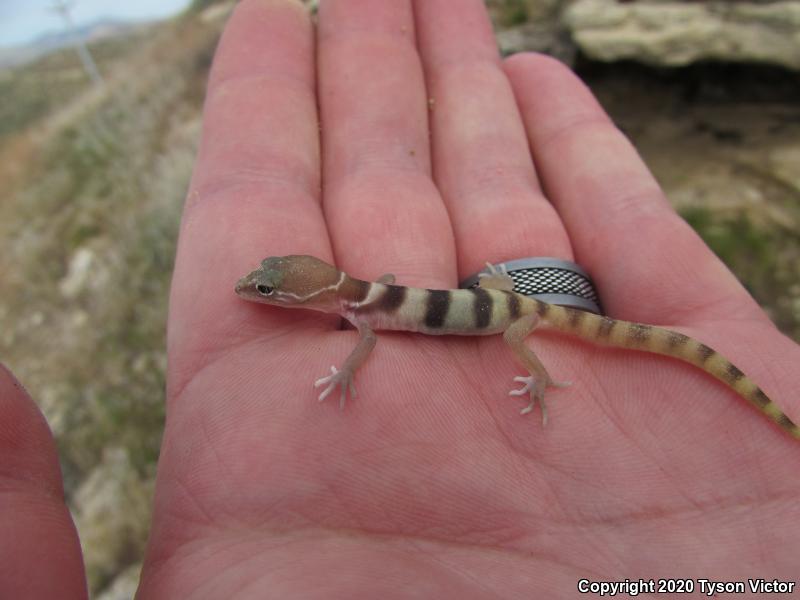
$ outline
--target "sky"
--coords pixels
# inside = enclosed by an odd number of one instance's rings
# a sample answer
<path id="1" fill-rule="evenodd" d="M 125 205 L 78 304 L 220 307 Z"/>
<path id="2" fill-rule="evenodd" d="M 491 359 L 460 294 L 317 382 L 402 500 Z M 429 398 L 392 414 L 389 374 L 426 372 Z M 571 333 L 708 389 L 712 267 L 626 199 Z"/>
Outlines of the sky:
<path id="1" fill-rule="evenodd" d="M 30 41 L 44 33 L 63 30 L 64 25 L 62 19 L 53 11 L 48 8 L 53 5 L 53 0 L 0 0 L 0 47 L 15 46 Z M 126 2 L 103 0 L 67 0 L 70 7 L 73 21 L 76 25 L 83 25 L 105 18 L 141 20 L 163 18 L 177 13 L 188 5 L 189 0 L 137 0 Z"/>

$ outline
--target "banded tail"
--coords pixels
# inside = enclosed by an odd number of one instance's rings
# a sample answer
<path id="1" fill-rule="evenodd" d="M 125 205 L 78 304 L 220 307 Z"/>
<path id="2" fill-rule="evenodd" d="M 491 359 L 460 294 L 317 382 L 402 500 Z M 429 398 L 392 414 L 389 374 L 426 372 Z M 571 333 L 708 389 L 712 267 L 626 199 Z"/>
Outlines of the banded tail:
<path id="1" fill-rule="evenodd" d="M 800 428 L 749 378 L 726 358 L 708 346 L 684 334 L 655 326 L 613 319 L 579 310 L 539 302 L 538 313 L 550 325 L 557 330 L 570 333 L 589 341 L 610 346 L 644 351 L 673 357 L 689 363 L 714 376 L 752 404 L 759 411 L 796 439 L 800 439 Z"/>

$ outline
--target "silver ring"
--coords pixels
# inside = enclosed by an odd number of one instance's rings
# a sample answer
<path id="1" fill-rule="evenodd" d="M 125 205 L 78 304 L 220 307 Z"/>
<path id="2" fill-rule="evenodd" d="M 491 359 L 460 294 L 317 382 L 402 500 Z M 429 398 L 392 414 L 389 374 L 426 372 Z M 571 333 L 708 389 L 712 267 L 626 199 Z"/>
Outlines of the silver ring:
<path id="1" fill-rule="evenodd" d="M 542 257 L 518 259 L 493 265 L 497 268 L 505 270 L 514 282 L 514 292 L 533 297 L 544 302 L 577 308 L 599 314 L 603 314 L 599 296 L 589 275 L 579 266 L 572 262 L 559 259 Z M 478 272 L 461 282 L 460 287 L 466 289 L 477 287 L 479 281 Z M 489 273 L 488 267 L 479 273 Z"/>

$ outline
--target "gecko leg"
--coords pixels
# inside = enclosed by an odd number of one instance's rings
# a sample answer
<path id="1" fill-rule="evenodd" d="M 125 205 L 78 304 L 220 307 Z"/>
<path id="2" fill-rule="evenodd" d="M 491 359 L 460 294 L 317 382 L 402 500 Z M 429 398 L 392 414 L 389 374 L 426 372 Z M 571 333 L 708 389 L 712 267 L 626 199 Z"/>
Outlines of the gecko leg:
<path id="1" fill-rule="evenodd" d="M 567 387 L 570 382 L 554 382 L 537 356 L 524 343 L 525 338 L 538 326 L 540 319 L 537 314 L 530 314 L 522 317 L 513 322 L 506 330 L 503 337 L 510 347 L 519 361 L 526 369 L 530 375 L 526 377 L 515 377 L 514 381 L 525 383 L 522 388 L 510 391 L 509 395 L 519 396 L 529 393 L 531 401 L 520 413 L 524 415 L 532 411 L 537 404 L 541 407 L 543 427 L 547 422 L 547 412 L 544 400 L 545 392 L 548 387 Z"/>
<path id="2" fill-rule="evenodd" d="M 494 289 L 504 291 L 513 291 L 514 285 L 514 281 L 507 272 L 505 266 L 501 264 L 499 269 L 490 263 L 486 263 L 489 273 L 481 273 L 478 275 L 479 281 L 478 286 L 485 289 Z"/>
<path id="3" fill-rule="evenodd" d="M 357 394 L 354 384 L 354 376 L 356 371 L 366 359 L 375 346 L 377 337 L 370 327 L 364 324 L 357 325 L 360 336 L 360 340 L 342 366 L 341 370 L 337 370 L 335 366 L 331 366 L 331 374 L 316 380 L 314 384 L 315 388 L 327 384 L 327 386 L 318 397 L 319 402 L 323 401 L 339 386 L 341 391 L 340 400 L 340 410 L 344 408 L 348 390 L 352 398 L 356 398 Z"/>

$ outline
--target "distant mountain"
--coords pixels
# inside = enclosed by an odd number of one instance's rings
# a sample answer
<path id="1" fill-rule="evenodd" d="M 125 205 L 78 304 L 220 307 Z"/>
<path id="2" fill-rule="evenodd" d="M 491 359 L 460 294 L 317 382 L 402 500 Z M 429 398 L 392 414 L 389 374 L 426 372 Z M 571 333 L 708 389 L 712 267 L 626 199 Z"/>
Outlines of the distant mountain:
<path id="1" fill-rule="evenodd" d="M 90 42 L 102 39 L 126 34 L 138 28 L 148 25 L 151 22 L 133 21 L 123 21 L 111 19 L 102 19 L 85 25 L 76 27 L 68 31 L 64 30 L 45 33 L 33 41 L 23 45 L 10 47 L 0 47 L 0 68 L 6 68 L 26 63 L 52 51 L 60 49 L 73 44 L 80 39 Z"/>

